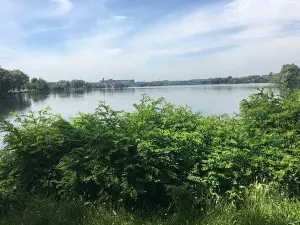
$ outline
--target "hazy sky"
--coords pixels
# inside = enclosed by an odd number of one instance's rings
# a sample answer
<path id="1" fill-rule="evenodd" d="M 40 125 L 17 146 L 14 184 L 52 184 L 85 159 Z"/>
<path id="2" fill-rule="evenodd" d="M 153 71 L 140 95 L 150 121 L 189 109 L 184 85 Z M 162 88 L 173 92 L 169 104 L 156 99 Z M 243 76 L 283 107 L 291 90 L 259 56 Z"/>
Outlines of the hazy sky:
<path id="1" fill-rule="evenodd" d="M 0 0 L 0 65 L 7 68 L 19 68 L 32 77 L 39 77 L 52 81 L 77 78 L 89 81 L 96 81 L 102 78 L 149 80 L 167 79 L 171 80 L 231 76 L 245 76 L 251 74 L 266 74 L 272 71 L 278 71 L 283 63 L 300 63 L 300 0 L 189 0 Z"/>

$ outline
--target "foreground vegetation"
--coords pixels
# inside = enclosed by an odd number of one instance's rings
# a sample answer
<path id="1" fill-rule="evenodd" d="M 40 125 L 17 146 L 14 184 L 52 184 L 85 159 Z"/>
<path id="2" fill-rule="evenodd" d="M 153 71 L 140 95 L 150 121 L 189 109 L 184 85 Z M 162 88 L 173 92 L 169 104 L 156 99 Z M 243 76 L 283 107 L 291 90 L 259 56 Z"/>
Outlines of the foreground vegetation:
<path id="1" fill-rule="evenodd" d="M 14 121 L 1 120 L 0 128 L 5 134 L 4 142 L 7 144 L 1 152 L 0 171 L 0 203 L 3 219 L 0 224 L 73 224 L 106 224 L 124 224 L 151 223 L 151 218 L 155 215 L 153 223 L 178 224 L 294 224 L 299 220 L 299 204 L 298 200 L 300 184 L 300 91 L 286 91 L 278 95 L 262 91 L 241 102 L 239 114 L 234 117 L 224 115 L 205 117 L 192 111 L 187 107 L 176 107 L 162 99 L 153 100 L 146 96 L 135 107 L 135 112 L 125 113 L 115 111 L 101 103 L 94 113 L 87 114 L 83 113 L 69 120 L 65 120 L 59 115 L 54 115 L 48 110 L 21 116 L 16 115 Z M 254 190 L 248 187 L 256 183 L 268 184 L 277 183 L 279 194 L 272 194 L 267 186 L 254 185 Z M 258 194 L 263 196 L 252 199 Z M 75 214 L 79 217 L 69 216 Z"/>
<path id="2" fill-rule="evenodd" d="M 108 206 L 104 204 L 79 201 L 57 201 L 48 198 L 44 199 L 38 198 L 30 201 L 20 209 L 11 210 L 9 214 L 3 217 L 0 221 L 0 225 L 22 224 L 26 225 L 113 225 L 125 224 L 127 225 L 171 225 L 175 224 L 206 225 L 257 225 L 277 225 L 300 224 L 300 202 L 291 201 L 284 195 L 271 185 L 260 185 L 256 184 L 251 187 L 250 191 L 247 195 L 242 206 L 238 207 L 227 202 L 221 202 L 210 205 L 214 207 L 208 209 L 205 214 L 193 220 L 191 220 L 189 215 L 181 214 L 180 213 L 162 216 L 153 215 L 143 219 L 139 212 L 130 213 L 119 207 L 113 206 Z"/>

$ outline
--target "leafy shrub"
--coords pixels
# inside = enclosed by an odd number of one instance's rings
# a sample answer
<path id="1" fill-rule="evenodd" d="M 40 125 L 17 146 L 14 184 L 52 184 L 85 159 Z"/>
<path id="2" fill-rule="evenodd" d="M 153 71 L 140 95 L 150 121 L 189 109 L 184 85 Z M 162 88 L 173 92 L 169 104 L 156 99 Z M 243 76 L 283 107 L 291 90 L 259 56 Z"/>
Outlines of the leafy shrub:
<path id="1" fill-rule="evenodd" d="M 183 212 L 188 210 L 190 205 L 205 208 L 206 200 L 210 198 L 218 198 L 226 194 L 235 199 L 243 198 L 244 188 L 257 181 L 263 182 L 277 181 L 294 194 L 299 194 L 300 112 L 300 100 L 299 93 L 295 91 L 280 95 L 261 92 L 241 102 L 240 114 L 235 117 L 230 117 L 225 115 L 204 117 L 187 107 L 176 107 L 162 99 L 154 100 L 146 96 L 135 106 L 135 111 L 131 113 L 118 112 L 101 103 L 94 113 L 81 114 L 69 120 L 65 120 L 61 116 L 52 114 L 47 110 L 15 117 L 15 122 L 1 121 L 0 128 L 6 133 L 5 138 L 6 147 L 1 151 L 0 172 L 0 192 L 2 196 L 43 195 L 74 198 L 79 196 L 91 199 L 101 198 L 111 201 L 119 201 L 129 208 L 151 208 L 168 207 Z"/>
<path id="2" fill-rule="evenodd" d="M 201 180 L 207 182 L 210 188 L 214 188 L 213 192 L 221 194 L 225 192 L 230 194 L 234 197 L 239 197 L 239 191 L 257 181 L 262 182 L 276 181 L 290 190 L 290 193 L 299 194 L 299 181 L 300 139 L 300 99 L 299 92 L 294 92 L 285 93 L 283 96 L 278 96 L 273 93 L 266 93 L 262 92 L 252 95 L 249 100 L 244 100 L 241 102 L 240 113 L 237 118 L 230 118 L 226 117 L 219 123 L 221 127 L 215 128 L 212 137 L 213 141 L 208 159 L 203 161 L 202 178 Z"/>

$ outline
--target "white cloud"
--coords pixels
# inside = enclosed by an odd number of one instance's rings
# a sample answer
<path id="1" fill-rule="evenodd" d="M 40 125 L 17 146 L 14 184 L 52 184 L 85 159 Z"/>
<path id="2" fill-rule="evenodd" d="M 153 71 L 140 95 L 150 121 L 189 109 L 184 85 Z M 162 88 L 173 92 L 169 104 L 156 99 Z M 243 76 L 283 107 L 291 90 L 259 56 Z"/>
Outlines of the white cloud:
<path id="1" fill-rule="evenodd" d="M 65 30 L 69 28 L 69 25 L 63 25 L 61 26 L 50 27 L 44 26 L 37 27 L 31 30 L 28 30 L 26 34 L 26 35 L 30 36 L 28 35 L 33 35 L 43 33 L 56 31 L 60 31 Z"/>
<path id="2" fill-rule="evenodd" d="M 116 15 L 112 15 L 111 18 L 113 20 L 125 20 L 129 18 L 126 16 Z"/>
<path id="3" fill-rule="evenodd" d="M 300 21 L 300 1 L 296 0 L 235 0 L 226 5 L 214 5 L 206 8 L 202 8 L 179 19 L 175 18 L 171 19 L 168 24 L 162 24 L 162 26 L 148 31 L 144 36 L 147 36 L 155 42 L 166 42 L 174 40 L 180 40 L 192 37 L 198 35 L 208 35 L 213 32 L 243 27 L 251 33 L 252 28 L 256 34 L 259 27 L 261 36 L 263 36 L 267 33 L 272 34 L 276 33 L 281 30 L 282 26 L 289 24 L 294 21 Z M 269 33 L 271 27 L 273 33 Z M 262 32 L 265 28 L 266 32 Z"/>
<path id="4" fill-rule="evenodd" d="M 182 79 L 223 76 L 242 76 L 250 74 L 266 73 L 279 70 L 281 64 L 297 62 L 300 54 L 300 0 L 234 0 L 227 4 L 222 3 L 200 8 L 188 13 L 156 19 L 150 24 L 142 24 L 136 27 L 127 18 L 138 18 L 138 14 L 130 17 L 112 15 L 108 9 L 106 18 L 101 18 L 82 35 L 70 38 L 63 42 L 64 50 L 56 49 L 52 51 L 33 50 L 13 44 L 10 51 L 7 47 L 0 56 L 1 62 L 10 67 L 19 67 L 32 76 L 42 77 L 49 80 L 69 79 L 78 78 L 97 81 L 100 77 L 111 78 L 134 78 L 138 80 L 165 79 Z M 65 0 L 55 0 L 60 13 L 68 13 L 76 3 Z M 42 27 L 36 32 L 43 32 L 52 28 Z M 10 26 L 5 28 L 5 30 L 18 30 L 16 23 L 14 29 Z M 20 38 L 15 31 L 10 35 Z M 10 13 L 6 18 L 13 18 Z M 0 50 L 2 40 L 0 36 Z M 68 27 L 64 27 L 67 33 Z"/>
<path id="5" fill-rule="evenodd" d="M 69 12 L 73 7 L 73 2 L 72 4 L 71 0 L 50 0 L 55 3 L 56 7 L 56 13 L 61 14 L 65 14 Z"/>

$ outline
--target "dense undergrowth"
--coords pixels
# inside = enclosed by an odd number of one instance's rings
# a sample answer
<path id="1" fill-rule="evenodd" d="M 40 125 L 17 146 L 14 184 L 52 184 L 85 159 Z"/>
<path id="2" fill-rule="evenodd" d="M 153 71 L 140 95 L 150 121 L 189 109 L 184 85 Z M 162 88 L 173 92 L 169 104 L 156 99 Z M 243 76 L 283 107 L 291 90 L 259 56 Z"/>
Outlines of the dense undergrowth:
<path id="1" fill-rule="evenodd" d="M 162 99 L 154 100 L 146 96 L 135 107 L 135 112 L 125 113 L 114 111 L 104 104 L 100 104 L 95 113 L 87 114 L 80 113 L 77 117 L 67 120 L 46 110 L 22 116 L 15 116 L 15 122 L 1 121 L 0 129 L 6 133 L 5 139 L 6 147 L 1 151 L 0 172 L 0 210 L 5 219 L 0 224 L 33 224 L 143 224 L 138 218 L 159 218 L 151 223 L 182 224 L 193 221 L 197 224 L 295 224 L 300 220 L 299 203 L 295 199 L 299 198 L 300 179 L 300 94 L 296 91 L 290 91 L 279 94 L 260 92 L 241 102 L 239 114 L 234 117 L 225 115 L 205 117 L 192 111 L 187 107 L 176 107 Z M 287 196 L 267 194 L 264 198 L 253 200 L 253 191 L 248 187 L 255 183 L 269 183 L 274 181 Z M 111 210 L 107 205 L 118 205 L 123 209 Z M 19 204 L 35 198 L 43 195 L 41 200 L 32 200 L 27 203 Z M 85 204 L 94 201 L 102 204 Z M 133 216 L 137 211 L 140 216 Z"/>
<path id="2" fill-rule="evenodd" d="M 195 225 L 289 225 L 293 225 L 300 224 L 300 201 L 294 201 L 290 199 L 276 187 L 272 185 L 266 185 L 254 184 L 246 194 L 243 205 L 238 207 L 230 202 L 220 202 L 211 204 L 211 208 L 207 209 L 206 213 L 197 219 L 191 220 L 189 215 L 180 215 L 180 213 L 173 214 L 163 217 L 155 215 L 151 217 L 143 218 L 138 212 L 130 213 L 117 206 L 86 202 L 78 200 L 74 201 L 57 201 L 51 198 L 36 198 L 27 202 L 21 210 L 11 209 L 9 213 L 0 220 L 0 225 L 10 225 L 14 224 L 33 225 L 121 225 L 180 225 L 184 224 Z"/>

